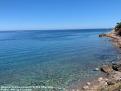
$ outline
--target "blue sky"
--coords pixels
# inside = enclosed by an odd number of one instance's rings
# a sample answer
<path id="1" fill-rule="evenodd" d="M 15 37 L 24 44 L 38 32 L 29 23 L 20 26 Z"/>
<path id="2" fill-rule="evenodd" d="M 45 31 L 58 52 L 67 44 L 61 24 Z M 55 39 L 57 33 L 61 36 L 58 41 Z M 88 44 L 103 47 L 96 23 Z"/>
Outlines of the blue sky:
<path id="1" fill-rule="evenodd" d="M 85 28 L 109 28 L 114 26 L 116 22 L 120 21 L 121 19 L 121 14 L 120 10 L 121 4 L 121 0 L 0 0 L 0 30 L 31 30 L 36 29 L 34 30 L 49 29 L 66 29 Z"/>

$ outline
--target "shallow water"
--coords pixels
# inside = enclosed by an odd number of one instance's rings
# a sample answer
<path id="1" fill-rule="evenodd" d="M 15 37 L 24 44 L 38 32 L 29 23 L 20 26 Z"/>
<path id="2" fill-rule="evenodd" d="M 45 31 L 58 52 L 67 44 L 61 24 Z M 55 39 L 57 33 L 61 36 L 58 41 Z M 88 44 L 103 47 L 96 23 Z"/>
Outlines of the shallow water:
<path id="1" fill-rule="evenodd" d="M 103 33 L 110 31 L 110 29 L 88 29 L 84 30 L 59 30 L 37 31 L 36 30 L 30 31 L 12 31 L 0 32 L 0 85 L 11 85 L 26 86 L 30 85 L 51 86 L 59 86 L 64 87 L 72 84 L 78 82 L 95 77 L 100 75 L 100 72 L 96 71 L 92 71 L 97 67 L 98 67 L 103 64 L 113 61 L 119 58 L 120 54 L 119 50 L 112 45 L 111 41 L 109 41 L 109 39 L 104 38 L 100 38 L 99 39 L 98 34 Z"/>

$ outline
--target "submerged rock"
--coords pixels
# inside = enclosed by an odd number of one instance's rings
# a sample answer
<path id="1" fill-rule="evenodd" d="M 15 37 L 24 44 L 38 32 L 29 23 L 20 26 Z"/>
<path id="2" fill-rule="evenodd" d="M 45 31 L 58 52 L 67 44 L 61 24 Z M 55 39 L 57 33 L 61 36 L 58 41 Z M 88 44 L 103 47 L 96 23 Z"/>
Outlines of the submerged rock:
<path id="1" fill-rule="evenodd" d="M 96 68 L 92 71 L 99 71 L 101 69 L 98 68 Z"/>
<path id="2" fill-rule="evenodd" d="M 107 35 L 105 34 L 100 34 L 99 37 L 103 37 Z"/>

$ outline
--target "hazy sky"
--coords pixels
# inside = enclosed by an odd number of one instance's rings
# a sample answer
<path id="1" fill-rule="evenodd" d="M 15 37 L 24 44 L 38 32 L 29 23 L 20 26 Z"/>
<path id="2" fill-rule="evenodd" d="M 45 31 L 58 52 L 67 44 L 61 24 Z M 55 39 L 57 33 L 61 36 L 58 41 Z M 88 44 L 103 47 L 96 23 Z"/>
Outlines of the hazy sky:
<path id="1" fill-rule="evenodd" d="M 121 10 L 120 12 L 121 6 L 121 0 L 0 0 L 0 30 L 18 30 L 25 29 L 23 30 L 30 29 L 65 29 L 70 28 L 68 29 L 75 28 L 108 28 L 114 26 L 116 22 L 121 20 Z"/>

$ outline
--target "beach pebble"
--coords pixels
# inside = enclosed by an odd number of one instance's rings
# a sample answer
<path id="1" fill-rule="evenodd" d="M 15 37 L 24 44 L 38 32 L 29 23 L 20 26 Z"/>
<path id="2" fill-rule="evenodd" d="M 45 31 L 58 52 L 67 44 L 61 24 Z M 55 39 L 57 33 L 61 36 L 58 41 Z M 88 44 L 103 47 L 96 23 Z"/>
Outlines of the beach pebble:
<path id="1" fill-rule="evenodd" d="M 85 83 L 88 85 L 91 85 L 91 83 L 89 82 Z"/>
<path id="2" fill-rule="evenodd" d="M 85 85 L 87 86 L 83 86 L 83 88 L 84 90 L 89 89 L 89 86 Z"/>
<path id="3" fill-rule="evenodd" d="M 75 89 L 72 89 L 72 91 L 75 91 Z"/>
<path id="4" fill-rule="evenodd" d="M 105 81 L 108 81 L 110 79 L 105 78 Z"/>
<path id="5" fill-rule="evenodd" d="M 106 81 L 104 84 L 104 86 L 108 85 Z"/>
<path id="6" fill-rule="evenodd" d="M 80 91 L 78 88 L 76 91 Z"/>
<path id="7" fill-rule="evenodd" d="M 103 80 L 102 76 L 101 78 L 100 76 L 98 79 L 99 82 Z"/>
<path id="8" fill-rule="evenodd" d="M 106 81 L 103 80 L 99 82 L 102 86 L 104 86 L 108 85 Z"/>

